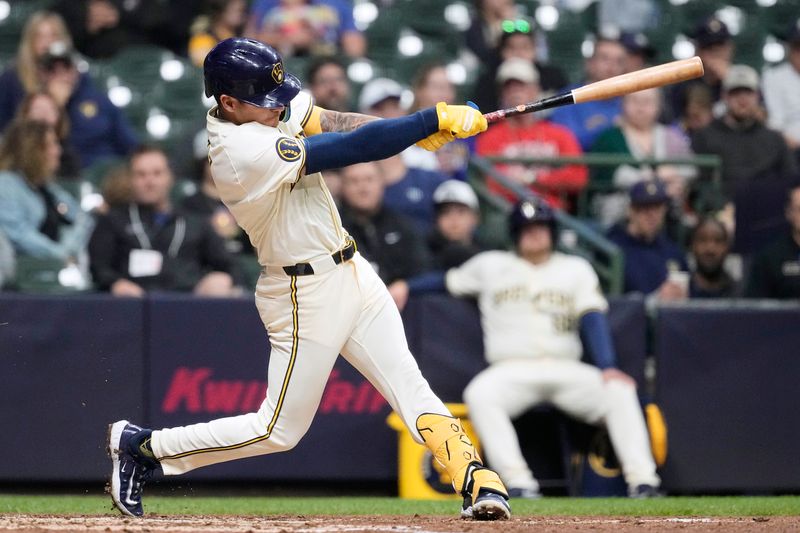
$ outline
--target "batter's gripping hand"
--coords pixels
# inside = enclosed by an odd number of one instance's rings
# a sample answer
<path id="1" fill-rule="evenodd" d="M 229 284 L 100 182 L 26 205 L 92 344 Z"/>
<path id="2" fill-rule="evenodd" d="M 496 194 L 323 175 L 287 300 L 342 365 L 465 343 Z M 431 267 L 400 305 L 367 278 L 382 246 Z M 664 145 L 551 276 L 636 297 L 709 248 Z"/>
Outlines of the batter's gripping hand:
<path id="1" fill-rule="evenodd" d="M 471 105 L 449 105 L 443 102 L 439 102 L 436 107 L 439 123 L 439 129 L 446 131 L 458 138 L 465 138 L 473 136 L 484 131 L 488 128 L 488 124 L 485 118 L 475 105 L 470 102 Z"/>
<path id="2" fill-rule="evenodd" d="M 435 151 L 456 138 L 453 135 L 450 131 L 441 130 L 421 140 L 416 143 L 416 146 L 429 151 Z"/>

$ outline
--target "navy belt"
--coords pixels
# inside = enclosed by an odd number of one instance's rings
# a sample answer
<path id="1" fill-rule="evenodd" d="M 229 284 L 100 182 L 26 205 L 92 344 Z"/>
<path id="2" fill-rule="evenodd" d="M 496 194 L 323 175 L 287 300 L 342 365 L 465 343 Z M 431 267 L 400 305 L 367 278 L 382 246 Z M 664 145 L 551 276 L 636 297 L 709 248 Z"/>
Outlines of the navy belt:
<path id="1" fill-rule="evenodd" d="M 299 276 L 312 275 L 315 273 L 311 263 L 298 263 L 294 265 L 282 267 L 285 273 L 290 276 Z M 347 246 L 332 254 L 331 258 L 336 265 L 349 260 L 352 259 L 356 251 L 356 247 L 355 242 L 350 242 Z"/>

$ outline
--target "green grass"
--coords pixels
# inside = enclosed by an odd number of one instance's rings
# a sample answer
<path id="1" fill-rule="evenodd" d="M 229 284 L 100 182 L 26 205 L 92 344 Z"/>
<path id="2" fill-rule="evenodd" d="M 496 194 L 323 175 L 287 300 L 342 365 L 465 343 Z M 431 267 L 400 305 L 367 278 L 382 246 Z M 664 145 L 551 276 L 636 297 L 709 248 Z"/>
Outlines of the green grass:
<path id="1" fill-rule="evenodd" d="M 343 515 L 347 514 L 412 515 L 455 515 L 458 510 L 458 501 L 420 501 L 383 498 L 349 497 L 345 498 L 263 497 L 153 496 L 145 499 L 146 513 L 169 515 L 175 514 L 234 515 L 262 516 L 267 515 Z M 671 497 L 649 500 L 633 500 L 622 498 L 547 498 L 537 501 L 512 501 L 512 508 L 516 516 L 591 516 L 595 515 L 660 516 L 763 516 L 800 515 L 800 496 L 783 496 L 779 497 Z M 0 494 L 0 513 L 47 514 L 111 514 L 110 501 L 104 496 L 39 496 Z"/>

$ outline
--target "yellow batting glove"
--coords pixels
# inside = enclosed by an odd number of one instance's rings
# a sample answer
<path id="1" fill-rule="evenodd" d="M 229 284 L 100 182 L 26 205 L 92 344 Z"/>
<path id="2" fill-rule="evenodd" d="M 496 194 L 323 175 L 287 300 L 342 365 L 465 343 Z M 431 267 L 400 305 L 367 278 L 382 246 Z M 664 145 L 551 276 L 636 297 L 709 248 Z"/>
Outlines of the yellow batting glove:
<path id="1" fill-rule="evenodd" d="M 484 131 L 488 128 L 488 124 L 483 114 L 473 105 L 449 105 L 443 102 L 439 102 L 436 106 L 436 109 L 439 122 L 439 129 L 447 131 L 457 138 L 465 138 L 473 136 Z"/>
<path id="2" fill-rule="evenodd" d="M 416 146 L 429 151 L 436 151 L 447 143 L 452 142 L 455 138 L 450 131 L 441 130 L 421 140 L 416 143 Z"/>

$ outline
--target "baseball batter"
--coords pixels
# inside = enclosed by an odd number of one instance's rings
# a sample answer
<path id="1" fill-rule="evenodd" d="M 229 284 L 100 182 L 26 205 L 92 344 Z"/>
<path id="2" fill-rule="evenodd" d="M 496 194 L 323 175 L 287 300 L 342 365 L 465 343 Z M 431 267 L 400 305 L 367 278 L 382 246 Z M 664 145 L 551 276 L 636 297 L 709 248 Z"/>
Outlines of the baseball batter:
<path id="1" fill-rule="evenodd" d="M 295 446 L 310 426 L 334 362 L 340 353 L 381 392 L 417 441 L 426 445 L 450 474 L 455 490 L 465 497 L 461 516 L 478 519 L 504 519 L 510 516 L 506 490 L 496 474 L 485 468 L 459 423 L 433 393 L 409 351 L 399 313 L 383 283 L 366 260 L 360 256 L 343 226 L 320 171 L 391 156 L 416 143 L 431 151 L 456 138 L 466 138 L 487 129 L 482 113 L 471 107 L 441 104 L 406 117 L 378 121 L 362 115 L 336 113 L 316 107 L 294 76 L 284 72 L 280 56 L 273 49 L 257 41 L 236 38 L 223 41 L 208 54 L 204 65 L 206 93 L 218 102 L 208 113 L 209 154 L 213 178 L 221 197 L 256 248 L 263 271 L 256 288 L 256 305 L 271 341 L 267 396 L 258 412 L 188 426 L 151 431 L 122 420 L 110 425 L 108 446 L 112 461 L 111 495 L 116 507 L 125 515 L 142 516 L 142 484 L 159 468 L 166 475 L 182 474 L 196 468 L 225 461 L 288 450 Z"/>
<path id="2" fill-rule="evenodd" d="M 510 218 L 510 227 L 516 246 L 516 252 L 490 251 L 481 253 L 437 280 L 436 275 L 423 276 L 391 287 L 393 294 L 436 289 L 438 284 L 453 295 L 477 297 L 481 317 L 486 358 L 490 365 L 470 382 L 464 393 L 470 417 L 491 466 L 496 469 L 512 497 L 536 498 L 540 496 L 539 486 L 522 454 L 512 420 L 537 404 L 547 402 L 577 419 L 594 424 L 605 424 L 623 471 L 631 497 L 655 496 L 660 483 L 650 451 L 649 440 L 633 380 L 615 367 L 615 355 L 605 315 L 607 303 L 601 293 L 596 273 L 584 258 L 553 252 L 555 228 L 554 212 L 545 204 L 526 201 L 515 206 Z M 596 366 L 580 362 L 583 351 L 581 335 Z"/>

